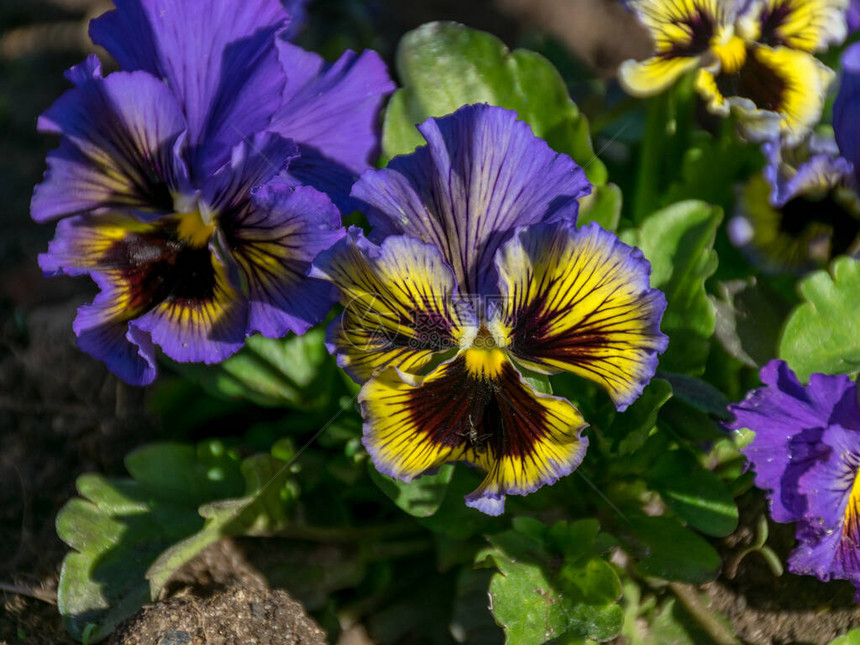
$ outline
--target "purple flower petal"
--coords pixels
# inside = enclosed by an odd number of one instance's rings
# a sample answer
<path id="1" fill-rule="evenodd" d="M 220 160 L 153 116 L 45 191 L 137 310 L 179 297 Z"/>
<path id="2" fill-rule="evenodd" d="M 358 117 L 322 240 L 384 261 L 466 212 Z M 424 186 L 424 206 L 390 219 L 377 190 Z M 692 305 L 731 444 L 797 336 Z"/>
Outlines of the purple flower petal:
<path id="1" fill-rule="evenodd" d="M 591 191 L 583 171 L 569 157 L 556 153 L 543 141 L 535 137 L 527 124 L 518 120 L 515 112 L 486 105 L 471 105 L 445 117 L 428 119 L 418 128 L 429 144 L 410 154 L 394 158 L 384 170 L 366 172 L 353 188 L 353 196 L 365 202 L 376 240 L 394 234 L 412 235 L 439 247 L 454 270 L 461 288 L 472 293 L 492 292 L 497 288 L 493 260 L 496 250 L 516 227 L 558 218 L 576 219 L 579 199 Z"/>
<path id="2" fill-rule="evenodd" d="M 860 470 L 860 432 L 836 425 L 826 428 L 821 437 L 821 444 L 829 449 L 825 457 L 817 461 L 799 480 L 799 490 L 808 500 L 808 508 L 798 530 L 799 545 L 789 560 L 789 569 L 796 573 L 814 575 L 825 582 L 832 578 L 849 580 L 860 588 L 860 486 L 857 481 Z"/>
<path id="3" fill-rule="evenodd" d="M 280 104 L 285 80 L 274 46 L 275 35 L 289 23 L 289 17 L 278 0 L 247 0 L 239 2 L 231 0 L 116 0 L 116 9 L 91 22 L 90 33 L 94 42 L 106 48 L 125 70 L 144 70 L 159 78 L 164 78 L 183 106 L 188 122 L 189 142 L 193 150 L 191 161 L 194 175 L 205 176 L 224 162 L 234 146 L 245 138 L 264 129 Z"/>
<path id="4" fill-rule="evenodd" d="M 281 0 L 281 3 L 289 15 L 290 19 L 289 24 L 282 35 L 285 39 L 292 40 L 299 35 L 306 21 L 307 15 L 306 6 L 311 0 Z"/>
<path id="5" fill-rule="evenodd" d="M 357 176 L 372 165 L 379 153 L 379 110 L 384 99 L 394 88 L 385 65 L 375 52 L 367 51 L 359 55 L 347 50 L 336 63 L 328 64 L 319 56 L 284 41 L 278 41 L 281 62 L 287 77 L 283 104 L 274 118 L 270 129 L 302 144 L 302 158 L 288 170 L 295 182 L 309 184 L 327 193 L 342 207 L 349 204 L 349 191 Z"/>
<path id="6" fill-rule="evenodd" d="M 271 129 L 298 142 L 308 145 L 357 173 L 364 171 L 372 164 L 378 152 L 379 111 L 384 97 L 395 89 L 384 63 L 376 52 L 366 51 L 359 55 L 351 51 L 345 52 L 335 63 L 327 64 L 320 56 L 283 41 L 277 41 L 280 59 L 288 79 L 284 92 L 284 103 L 273 120 Z"/>
<path id="7" fill-rule="evenodd" d="M 800 520 L 806 511 L 806 499 L 797 489 L 798 481 L 822 455 L 819 443 L 824 428 L 834 424 L 843 424 L 854 429 L 860 422 L 860 411 L 857 406 L 855 385 L 846 376 L 812 375 L 809 386 L 802 386 L 784 361 L 774 360 L 761 369 L 761 379 L 765 386 L 750 392 L 744 400 L 728 407 L 736 418 L 726 426 L 733 429 L 748 428 L 756 433 L 755 439 L 743 451 L 755 468 L 756 487 L 770 491 L 771 516 L 777 522 L 788 522 Z"/>
<path id="8" fill-rule="evenodd" d="M 220 362 L 237 352 L 244 344 L 247 315 L 247 302 L 240 292 L 231 285 L 227 275 L 227 268 L 211 253 L 208 266 L 199 266 L 190 271 L 178 272 L 168 294 L 146 313 L 129 323 L 132 328 L 149 334 L 155 344 L 159 345 L 167 356 L 179 362 L 201 362 L 209 364 Z"/>
<path id="9" fill-rule="evenodd" d="M 789 147 L 779 140 L 774 140 L 763 144 L 762 148 L 768 162 L 764 169 L 765 176 L 771 186 L 770 202 L 773 206 L 781 207 L 794 198 L 804 193 L 818 193 L 829 190 L 844 183 L 845 178 L 851 176 L 853 171 L 852 164 L 839 155 L 839 149 L 834 139 L 813 133 L 806 141 L 796 147 Z"/>
<path id="10" fill-rule="evenodd" d="M 850 34 L 860 28 L 860 0 L 851 0 L 846 15 L 847 25 Z"/>
<path id="11" fill-rule="evenodd" d="M 846 50 L 842 59 L 842 71 L 840 88 L 833 106 L 833 124 L 836 140 L 843 157 L 847 159 L 853 164 L 857 185 L 860 186 L 860 43 L 855 43 Z"/>
<path id="12" fill-rule="evenodd" d="M 73 327 L 78 338 L 77 343 L 81 349 L 95 358 L 104 362 L 109 369 L 121 379 L 133 385 L 146 385 L 152 382 L 156 375 L 155 348 L 148 336 L 134 329 L 130 329 L 122 305 L 122 287 L 105 274 L 94 274 L 93 278 L 101 289 L 92 304 L 80 306 Z"/>
<path id="13" fill-rule="evenodd" d="M 31 204 L 32 217 L 38 222 L 102 209 L 124 208 L 145 212 L 165 213 L 173 210 L 176 198 L 191 192 L 183 163 L 177 150 L 186 127 L 181 109 L 164 83 L 144 72 L 118 72 L 102 78 L 97 67 L 84 63 L 69 74 L 78 85 L 64 94 L 39 119 L 39 130 L 63 134 L 60 147 L 48 154 L 48 168 L 43 182 L 36 187 Z"/>
<path id="14" fill-rule="evenodd" d="M 250 206 L 252 188 L 267 183 L 283 172 L 298 155 L 298 149 L 293 142 L 273 133 L 263 132 L 255 135 L 251 138 L 236 145 L 231 152 L 228 162 L 206 179 L 201 192 L 201 198 L 205 208 L 219 218 L 230 222 L 234 212 Z"/>
<path id="15" fill-rule="evenodd" d="M 268 337 L 282 337 L 289 331 L 300 334 L 322 319 L 337 299 L 335 289 L 327 282 L 306 276 L 317 253 L 329 248 L 345 234 L 338 211 L 325 195 L 309 187 L 288 188 L 282 185 L 270 185 L 253 190 L 252 208 L 243 209 L 232 221 L 221 223 L 226 247 L 242 271 L 248 289 L 249 307 L 248 333 L 259 332 Z"/>
<path id="16" fill-rule="evenodd" d="M 328 195 L 342 213 L 348 214 L 360 208 L 360 204 L 350 196 L 351 189 L 357 178 L 356 174 L 347 167 L 320 153 L 317 149 L 303 144 L 299 144 L 299 156 L 290 162 L 288 169 L 283 173 L 284 180 L 291 186 L 308 185 Z"/>
<path id="17" fill-rule="evenodd" d="M 331 351 L 337 354 L 339 364 L 356 382 L 363 383 L 382 368 L 391 365 L 406 372 L 416 372 L 427 365 L 434 357 L 459 346 L 477 333 L 474 311 L 458 298 L 455 279 L 438 248 L 407 236 L 390 236 L 378 247 L 367 241 L 358 227 L 351 227 L 345 238 L 317 257 L 311 275 L 328 281 L 337 287 L 344 312 L 328 326 L 327 343 Z"/>

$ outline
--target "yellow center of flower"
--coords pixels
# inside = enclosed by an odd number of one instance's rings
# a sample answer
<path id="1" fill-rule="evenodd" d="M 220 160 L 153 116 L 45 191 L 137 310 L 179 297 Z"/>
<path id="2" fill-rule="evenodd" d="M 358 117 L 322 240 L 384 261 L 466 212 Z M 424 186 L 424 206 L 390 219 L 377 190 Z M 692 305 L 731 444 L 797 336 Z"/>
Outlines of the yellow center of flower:
<path id="1" fill-rule="evenodd" d="M 843 535 L 853 536 L 857 536 L 858 532 L 860 519 L 860 470 L 858 470 L 854 480 L 845 511 L 844 520 L 842 531 Z"/>
<path id="2" fill-rule="evenodd" d="M 215 227 L 214 222 L 206 223 L 198 210 L 185 213 L 178 213 L 174 216 L 177 223 L 177 234 L 181 240 L 187 243 L 192 247 L 198 248 L 206 246 L 214 233 Z"/>
<path id="3" fill-rule="evenodd" d="M 498 346 L 492 334 L 486 328 L 482 326 L 470 348 L 465 351 L 466 369 L 473 378 L 487 380 L 495 378 L 500 375 L 507 360 L 505 351 Z"/>
<path id="4" fill-rule="evenodd" d="M 726 43 L 720 44 L 714 44 L 711 49 L 721 63 L 721 72 L 725 74 L 731 74 L 736 72 L 743 66 L 746 61 L 747 53 L 747 48 L 744 40 L 734 34 Z"/>

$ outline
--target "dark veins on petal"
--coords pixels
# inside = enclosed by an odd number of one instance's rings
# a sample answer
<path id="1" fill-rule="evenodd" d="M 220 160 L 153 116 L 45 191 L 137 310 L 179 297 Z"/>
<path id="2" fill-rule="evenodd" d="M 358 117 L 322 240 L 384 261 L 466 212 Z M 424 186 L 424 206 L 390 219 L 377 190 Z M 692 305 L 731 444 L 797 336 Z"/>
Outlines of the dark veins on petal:
<path id="1" fill-rule="evenodd" d="M 561 311 L 548 309 L 545 296 L 533 298 L 525 306 L 519 305 L 513 317 L 514 324 L 511 334 L 513 340 L 510 349 L 515 355 L 527 360 L 553 359 L 573 364 L 600 377 L 607 377 L 605 371 L 599 367 L 604 349 L 624 350 L 629 348 L 624 336 L 618 334 L 617 327 L 620 321 L 630 322 L 649 319 L 650 308 L 645 307 L 638 313 L 633 312 L 630 305 L 612 305 L 608 304 L 617 289 L 622 287 L 618 286 L 613 291 L 607 292 L 602 302 L 584 316 L 575 326 L 562 330 L 552 329 L 558 323 L 557 318 L 565 314 Z M 578 293 L 563 292 L 553 299 L 558 302 L 563 302 L 565 311 L 573 310 L 601 286 L 597 285 L 585 291 L 587 281 L 583 281 Z M 559 278 L 549 278 L 545 276 L 536 291 L 541 294 L 553 293 Z M 611 268 L 604 263 L 591 270 L 611 273 Z M 520 298 L 519 293 L 514 293 L 515 300 Z"/>
<path id="2" fill-rule="evenodd" d="M 131 185 L 131 195 L 120 193 L 113 194 L 117 205 L 127 205 L 148 210 L 167 213 L 173 211 L 174 199 L 166 179 L 171 171 L 168 167 L 173 146 L 172 142 L 163 144 L 153 156 L 143 154 L 138 150 L 137 145 L 126 132 L 120 131 L 113 134 L 114 144 L 120 153 L 119 157 L 123 160 L 124 170 Z M 111 176 L 115 171 L 98 160 L 92 160 L 106 176 Z"/>
<path id="3" fill-rule="evenodd" d="M 664 58 L 688 57 L 700 55 L 709 50 L 711 41 L 715 34 L 716 28 L 715 19 L 702 9 L 697 7 L 695 14 L 679 16 L 676 20 L 676 24 L 685 26 L 690 34 L 689 39 L 684 42 L 675 43 L 668 51 L 661 53 Z"/>
<path id="4" fill-rule="evenodd" d="M 425 382 L 423 386 L 414 390 L 409 401 L 410 417 L 415 426 L 427 432 L 434 444 L 475 450 L 478 454 L 487 451 L 497 459 L 504 455 L 527 459 L 534 454 L 533 447 L 545 433 L 547 411 L 542 406 L 536 405 L 534 397 L 521 382 L 519 373 L 510 361 L 505 361 L 499 373 L 492 378 L 477 378 L 467 370 L 465 357 L 460 356 L 449 365 L 445 376 L 439 380 Z"/>
<path id="5" fill-rule="evenodd" d="M 787 3 L 783 2 L 771 9 L 765 8 L 760 16 L 761 34 L 758 41 L 770 46 L 775 46 L 783 44 L 782 40 L 777 34 L 778 29 L 785 23 L 786 19 L 791 13 L 791 9 Z"/>

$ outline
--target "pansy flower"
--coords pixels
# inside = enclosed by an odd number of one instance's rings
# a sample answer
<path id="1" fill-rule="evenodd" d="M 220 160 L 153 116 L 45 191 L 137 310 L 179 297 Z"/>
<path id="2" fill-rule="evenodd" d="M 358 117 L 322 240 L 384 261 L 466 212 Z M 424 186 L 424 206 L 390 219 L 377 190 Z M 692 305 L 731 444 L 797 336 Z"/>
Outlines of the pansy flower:
<path id="1" fill-rule="evenodd" d="M 860 191 L 860 43 L 854 43 L 844 51 L 842 59 L 842 71 L 840 79 L 840 87 L 833 108 L 833 125 L 835 137 L 841 155 L 853 165 L 854 188 Z"/>
<path id="2" fill-rule="evenodd" d="M 844 11 L 847 0 L 749 0 L 739 15 L 735 31 L 745 44 L 744 54 L 738 57 L 735 65 L 701 70 L 697 73 L 696 88 L 711 112 L 724 117 L 734 112 L 745 137 L 757 141 L 773 139 L 781 135 L 790 143 L 795 143 L 804 137 L 820 119 L 827 91 L 834 78 L 834 73 L 811 54 L 843 41 L 846 32 Z"/>
<path id="3" fill-rule="evenodd" d="M 734 25 L 738 9 L 736 1 L 712 0 L 631 0 L 627 3 L 635 12 L 654 40 L 655 50 L 651 57 L 643 61 L 630 60 L 623 62 L 619 69 L 619 82 L 629 94 L 642 97 L 658 94 L 676 82 L 684 73 L 697 68 L 721 63 L 730 68 L 737 65 L 736 60 L 743 55 L 744 45 L 734 34 Z"/>
<path id="4" fill-rule="evenodd" d="M 752 177 L 739 191 L 735 214 L 728 224 L 729 239 L 749 256 L 752 261 L 767 271 L 800 273 L 824 266 L 836 255 L 859 253 L 860 249 L 860 200 L 852 187 L 853 166 L 841 156 L 832 135 L 815 133 L 794 147 L 775 140 L 762 145 L 768 162 L 763 172 Z"/>
<path id="5" fill-rule="evenodd" d="M 784 361 L 772 361 L 761 370 L 763 387 L 750 392 L 744 400 L 729 407 L 736 419 L 728 426 L 735 429 L 747 428 L 755 432 L 755 439 L 743 450 L 755 470 L 755 485 L 767 491 L 772 519 L 778 522 L 796 522 L 797 547 L 789 558 L 789 568 L 793 573 L 813 575 L 825 581 L 835 578 L 850 580 L 860 591 L 860 414 L 857 385 L 846 376 L 812 375 L 807 386 L 802 385 Z"/>
<path id="6" fill-rule="evenodd" d="M 32 217 L 41 222 L 60 219 L 55 238 L 39 263 L 47 273 L 90 274 L 102 290 L 92 304 L 81 307 L 74 325 L 80 346 L 130 383 L 147 384 L 155 378 L 155 345 L 176 361 L 218 362 L 240 349 L 246 336 L 256 332 L 273 337 L 303 332 L 324 315 L 335 298 L 329 285 L 305 276 L 314 256 L 343 236 L 339 214 L 327 196 L 311 187 L 299 187 L 289 170 L 307 148 L 317 175 L 348 181 L 375 148 L 370 125 L 383 94 L 390 89 L 390 80 L 372 58 L 348 55 L 331 68 L 277 38 L 290 20 L 278 0 L 184 2 L 180 0 L 117 0 L 117 8 L 91 23 L 92 38 L 111 53 L 124 70 L 104 77 L 94 56 L 67 73 L 74 86 L 39 118 L 40 130 L 61 135 L 60 147 L 48 155 L 48 171 L 32 197 Z M 315 105 L 320 113 L 319 123 L 308 124 L 307 112 Z"/>
<path id="7" fill-rule="evenodd" d="M 364 442 L 377 469 L 404 482 L 449 462 L 465 461 L 487 471 L 482 484 L 465 498 L 468 505 L 490 514 L 502 513 L 506 494 L 524 495 L 571 472 L 582 460 L 587 446 L 582 415 L 567 400 L 535 390 L 523 376 L 568 371 L 595 381 L 606 389 L 619 410 L 628 407 L 652 376 L 667 339 L 658 329 L 666 299 L 649 285 L 650 266 L 640 253 L 597 225 L 575 228 L 578 200 L 591 190 L 582 170 L 566 156 L 555 153 L 509 110 L 478 104 L 418 126 L 428 145 L 391 161 L 386 169 L 366 172 L 353 189 L 373 227 L 370 241 L 356 228 L 316 260 L 314 274 L 335 284 L 346 311 L 329 327 L 328 340 L 340 363 L 363 386 L 359 395 L 364 422 Z"/>
<path id="8" fill-rule="evenodd" d="M 782 135 L 791 142 L 800 140 L 820 118 L 826 92 L 833 79 L 833 72 L 811 54 L 845 38 L 845 0 L 655 0 L 640 0 L 632 5 L 655 38 L 656 55 L 643 63 L 626 61 L 619 70 L 619 80 L 628 92 L 637 96 L 650 96 L 664 89 L 686 71 L 696 69 L 695 87 L 710 112 L 726 117 L 734 113 L 745 137 L 761 142 Z M 654 82 L 643 72 L 650 68 L 660 70 L 660 82 Z"/>

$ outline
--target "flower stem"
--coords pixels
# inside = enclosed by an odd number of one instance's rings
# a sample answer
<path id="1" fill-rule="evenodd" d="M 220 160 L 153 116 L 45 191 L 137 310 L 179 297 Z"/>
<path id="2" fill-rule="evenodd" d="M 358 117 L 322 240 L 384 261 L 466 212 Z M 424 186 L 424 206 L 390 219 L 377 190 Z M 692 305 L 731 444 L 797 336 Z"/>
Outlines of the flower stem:
<path id="1" fill-rule="evenodd" d="M 632 206 L 632 221 L 639 225 L 652 210 L 656 202 L 656 193 L 658 189 L 661 150 L 665 148 L 666 136 L 666 125 L 669 102 L 669 94 L 665 92 L 648 100 L 646 115 L 645 130 L 640 151 L 636 180 L 636 186 L 633 197 Z"/>
<path id="2" fill-rule="evenodd" d="M 670 582 L 668 586 L 687 611 L 697 622 L 713 641 L 717 645 L 739 645 L 740 641 L 736 639 L 729 629 L 718 620 L 699 599 L 694 588 L 689 585 L 674 582 Z"/>

